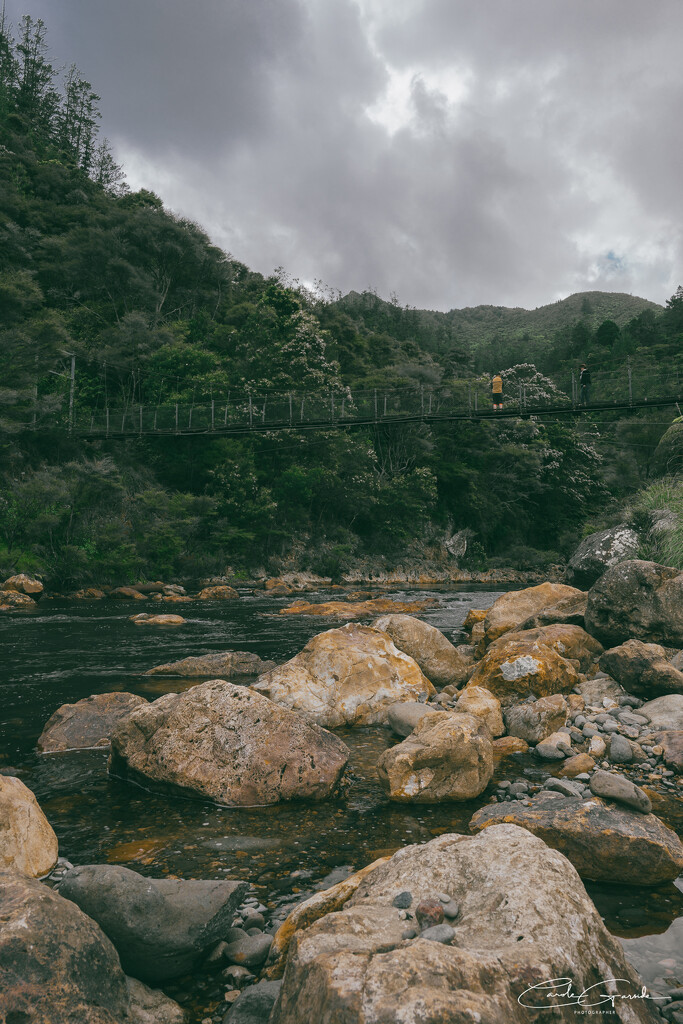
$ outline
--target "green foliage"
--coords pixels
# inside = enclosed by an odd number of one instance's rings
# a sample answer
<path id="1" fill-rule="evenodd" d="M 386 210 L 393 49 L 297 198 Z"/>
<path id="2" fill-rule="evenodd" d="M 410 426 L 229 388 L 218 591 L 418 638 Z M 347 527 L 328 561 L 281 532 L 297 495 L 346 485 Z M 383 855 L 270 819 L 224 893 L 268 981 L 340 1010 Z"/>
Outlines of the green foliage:
<path id="1" fill-rule="evenodd" d="M 640 557 L 683 570 L 683 479 L 679 476 L 662 478 L 638 493 L 627 508 L 627 520 L 641 535 L 641 546 Z"/>

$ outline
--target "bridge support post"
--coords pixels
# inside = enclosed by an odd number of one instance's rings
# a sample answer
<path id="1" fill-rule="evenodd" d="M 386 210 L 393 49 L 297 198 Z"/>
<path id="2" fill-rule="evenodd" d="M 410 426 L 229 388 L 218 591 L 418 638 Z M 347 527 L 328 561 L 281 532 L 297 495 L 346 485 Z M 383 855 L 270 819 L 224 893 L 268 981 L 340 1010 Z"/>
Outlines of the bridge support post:
<path id="1" fill-rule="evenodd" d="M 629 401 L 629 407 L 632 407 L 633 403 L 632 384 L 632 370 L 629 356 L 628 363 L 628 379 Z"/>
<path id="2" fill-rule="evenodd" d="M 292 395 L 290 392 L 289 397 L 289 422 L 290 426 L 292 425 L 293 415 L 293 402 Z"/>
<path id="3" fill-rule="evenodd" d="M 252 397 L 250 394 L 249 399 L 249 421 L 250 429 L 253 425 L 253 406 Z"/>
<path id="4" fill-rule="evenodd" d="M 139 407 L 139 432 L 140 436 L 142 434 L 143 426 L 143 408 L 141 404 Z"/>
<path id="5" fill-rule="evenodd" d="M 211 430 L 214 431 L 215 429 L 215 401 L 216 400 L 212 399 L 211 404 Z"/>
<path id="6" fill-rule="evenodd" d="M 109 423 L 110 417 L 109 409 L 107 406 L 106 411 L 106 437 L 109 437 L 110 421 Z"/>
<path id="7" fill-rule="evenodd" d="M 374 418 L 376 422 L 378 418 L 377 393 L 376 389 L 375 388 L 374 395 Z"/>
<path id="8" fill-rule="evenodd" d="M 175 406 L 175 432 L 178 433 L 178 416 L 179 412 L 178 407 L 178 403 L 176 403 Z"/>

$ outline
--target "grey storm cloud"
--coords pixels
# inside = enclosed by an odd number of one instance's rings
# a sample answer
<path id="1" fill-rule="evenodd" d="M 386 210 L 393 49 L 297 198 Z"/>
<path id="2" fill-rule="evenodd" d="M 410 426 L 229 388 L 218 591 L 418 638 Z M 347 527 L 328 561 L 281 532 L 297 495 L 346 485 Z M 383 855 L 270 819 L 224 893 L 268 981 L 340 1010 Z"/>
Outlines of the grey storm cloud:
<path id="1" fill-rule="evenodd" d="M 30 8 L 9 0 L 8 13 L 16 26 L 22 12 L 45 19 L 55 63 L 75 61 L 102 97 L 103 126 L 133 186 L 155 189 L 172 209 L 201 223 L 215 242 L 255 269 L 269 274 L 277 265 L 304 282 L 321 281 L 338 290 L 373 288 L 408 304 L 442 309 L 481 303 L 535 306 L 583 289 L 627 291 L 663 302 L 683 279 L 682 140 L 683 73 L 679 53 L 683 16 L 681 1 L 589 0 L 199 0 L 34 0 Z"/>

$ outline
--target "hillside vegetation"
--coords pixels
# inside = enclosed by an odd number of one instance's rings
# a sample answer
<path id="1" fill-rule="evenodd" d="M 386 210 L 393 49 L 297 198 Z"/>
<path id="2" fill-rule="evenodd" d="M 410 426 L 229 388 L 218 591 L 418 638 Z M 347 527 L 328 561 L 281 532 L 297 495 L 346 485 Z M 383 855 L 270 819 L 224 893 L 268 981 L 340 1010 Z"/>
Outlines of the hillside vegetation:
<path id="1" fill-rule="evenodd" d="M 611 502 L 621 500 L 645 482 L 654 451 L 672 416 L 656 411 L 620 421 L 470 423 L 250 436 L 88 442 L 67 433 L 72 358 L 76 415 L 97 409 L 198 402 L 229 394 L 311 393 L 394 386 L 456 388 L 469 379 L 485 390 L 491 373 L 506 366 L 506 379 L 539 394 L 560 395 L 552 377 L 584 358 L 599 366 L 679 358 L 683 339 L 683 291 L 662 308 L 632 297 L 589 292 L 531 312 L 486 307 L 440 314 L 406 308 L 369 294 L 333 298 L 310 294 L 278 273 L 266 278 L 217 248 L 199 226 L 164 209 L 162 199 L 146 189 L 131 193 L 98 130 L 98 96 L 74 67 L 60 78 L 51 63 L 43 24 L 26 18 L 16 41 L 0 32 L 0 571 L 43 572 L 54 586 L 207 575 L 288 566 L 334 573 L 355 561 L 392 566 L 406 559 L 449 559 L 441 541 L 456 530 L 468 539 L 465 563 L 480 568 L 494 560 L 532 566 L 559 559 Z"/>

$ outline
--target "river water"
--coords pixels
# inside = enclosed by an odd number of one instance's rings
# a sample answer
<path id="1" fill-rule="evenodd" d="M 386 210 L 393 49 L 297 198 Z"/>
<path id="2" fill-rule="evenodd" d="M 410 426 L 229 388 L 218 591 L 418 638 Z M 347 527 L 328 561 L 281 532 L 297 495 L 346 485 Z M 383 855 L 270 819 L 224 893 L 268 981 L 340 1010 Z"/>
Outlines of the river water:
<path id="1" fill-rule="evenodd" d="M 115 602 L 44 602 L 35 613 L 0 618 L 0 766 L 13 766 L 35 794 L 59 838 L 60 854 L 75 864 L 118 863 L 152 876 L 244 879 L 251 882 L 259 899 L 270 908 L 297 901 L 314 889 L 325 888 L 376 858 L 407 844 L 426 841 L 448 830 L 467 834 L 470 817 L 492 792 L 468 803 L 432 806 L 390 804 L 376 781 L 374 766 L 381 752 L 395 740 L 385 727 L 337 730 L 352 751 L 347 784 L 338 798 L 317 804 L 284 804 L 269 808 L 230 809 L 147 791 L 107 776 L 107 754 L 91 751 L 39 756 L 34 746 L 46 720 L 59 705 L 96 693 L 125 690 L 152 700 L 166 691 L 183 689 L 193 682 L 144 676 L 146 669 L 187 656 L 223 650 L 244 650 L 280 662 L 294 655 L 314 634 L 342 623 L 320 617 L 279 615 L 279 609 L 292 601 L 244 589 L 240 601 L 165 606 L 153 601 L 141 605 L 148 610 L 180 612 L 187 620 L 185 626 L 160 630 L 136 627 L 129 619 L 141 606 Z M 664 990 L 673 979 L 683 986 L 683 881 L 654 890 L 629 886 L 587 885 L 609 929 L 622 939 L 627 955 L 649 984 Z M 487 608 L 501 591 L 464 589 L 431 590 L 392 591 L 395 600 L 431 598 L 437 602 L 419 614 L 457 643 L 466 640 L 461 625 L 470 607 Z M 194 1020 L 218 1008 L 222 991 L 211 975 L 202 975 L 166 989 L 191 1009 Z M 542 778 L 548 773 L 529 758 L 503 761 L 495 779 Z M 339 591 L 316 593 L 314 600 L 339 599 Z"/>

